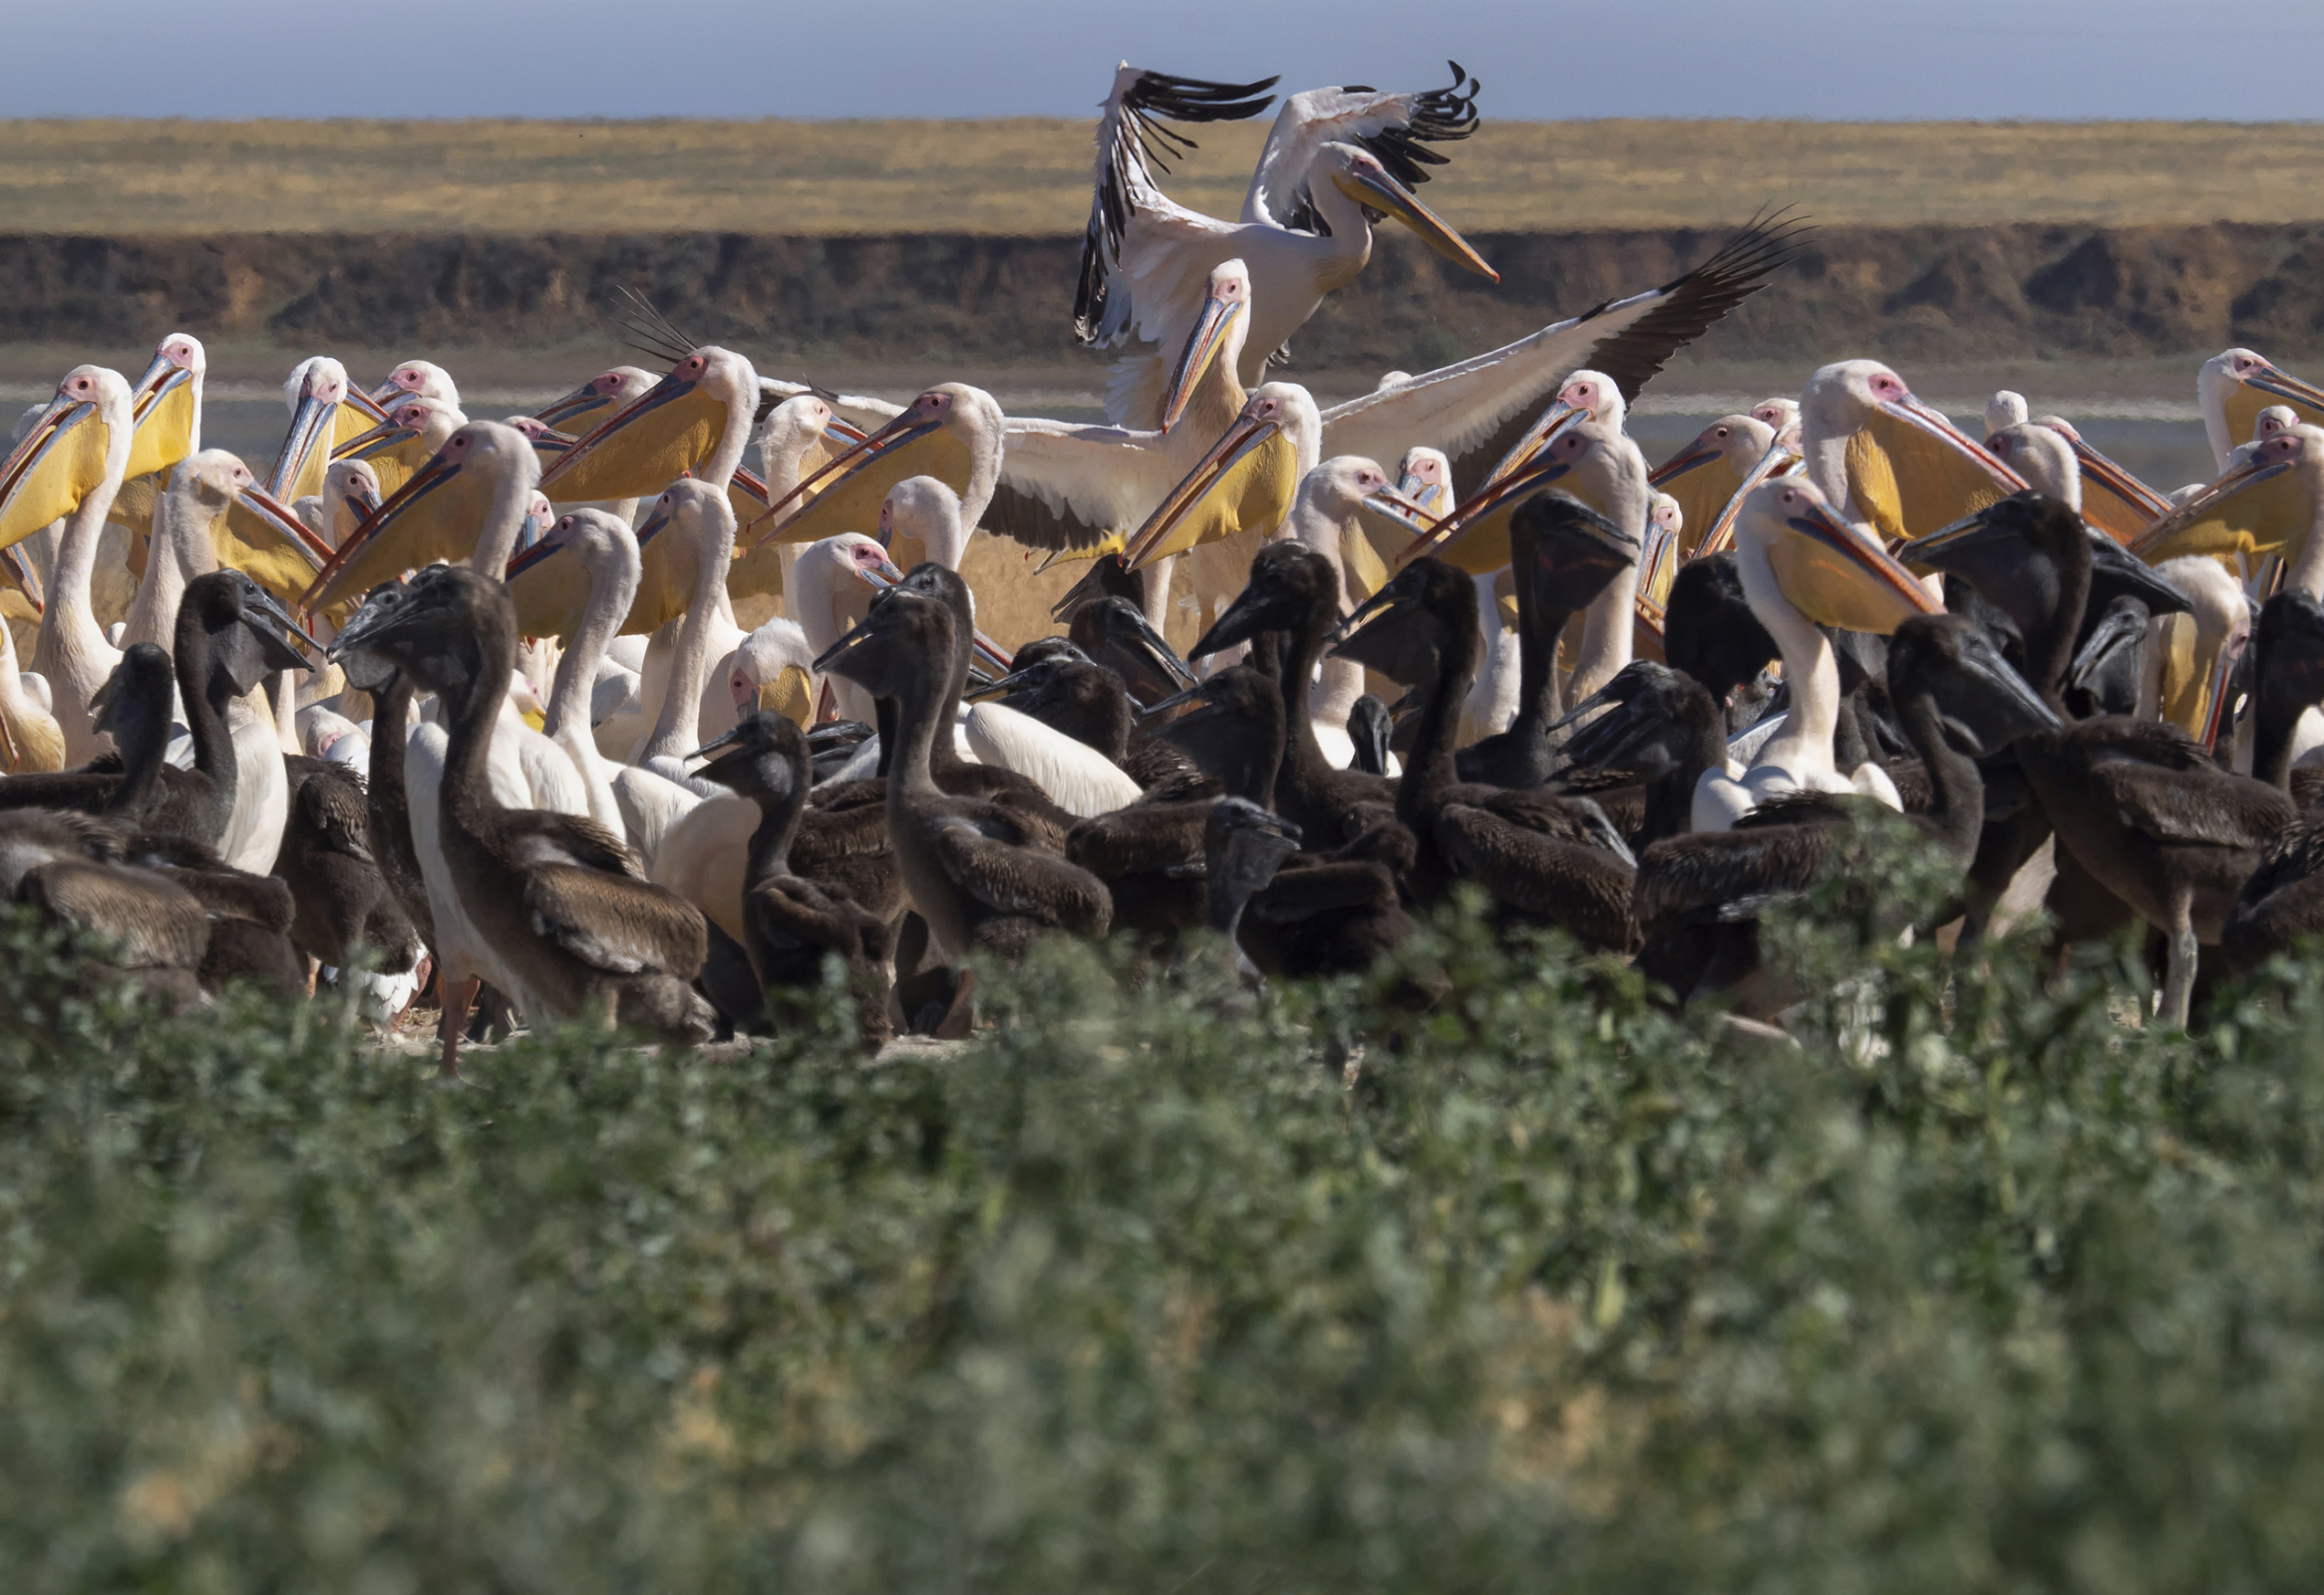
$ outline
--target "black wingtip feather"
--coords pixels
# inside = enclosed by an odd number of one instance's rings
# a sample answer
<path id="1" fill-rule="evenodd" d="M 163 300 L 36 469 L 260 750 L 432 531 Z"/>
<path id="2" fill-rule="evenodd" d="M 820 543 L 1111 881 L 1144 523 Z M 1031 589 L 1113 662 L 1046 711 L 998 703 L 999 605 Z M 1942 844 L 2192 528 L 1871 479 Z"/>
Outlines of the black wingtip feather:
<path id="1" fill-rule="evenodd" d="M 1672 356 L 1765 286 L 1769 276 L 1797 257 L 1815 228 L 1787 205 L 1759 211 L 1704 262 L 1661 287 L 1665 299 L 1593 350 L 1590 365 L 1613 379 L 1626 401 L 1632 401 Z"/>

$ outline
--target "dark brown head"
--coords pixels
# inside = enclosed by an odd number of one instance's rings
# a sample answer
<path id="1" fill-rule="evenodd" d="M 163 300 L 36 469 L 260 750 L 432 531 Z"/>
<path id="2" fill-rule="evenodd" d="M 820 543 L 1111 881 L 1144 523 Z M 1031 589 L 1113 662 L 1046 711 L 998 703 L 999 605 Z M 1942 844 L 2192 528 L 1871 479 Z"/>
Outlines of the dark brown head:
<path id="1" fill-rule="evenodd" d="M 1551 489 L 1525 501 L 1510 516 L 1510 535 L 1514 569 L 1531 572 L 1533 604 L 1546 611 L 1570 613 L 1587 607 L 1622 571 L 1635 564 L 1641 550 L 1638 540 L 1571 494 Z"/>
<path id="2" fill-rule="evenodd" d="M 1137 604 L 1120 597 L 1106 597 L 1083 606 L 1074 616 L 1068 634 L 1088 657 L 1118 674 L 1131 694 L 1144 702 L 1157 701 L 1195 683 L 1193 673 L 1149 622 Z"/>
<path id="3" fill-rule="evenodd" d="M 900 586 L 878 600 L 862 622 L 838 640 L 815 663 L 819 672 L 834 673 L 859 685 L 876 698 L 901 699 L 932 684 L 941 685 L 948 666 L 957 659 L 957 625 L 952 607 L 940 598 Z M 923 565 L 912 574 L 942 567 Z"/>
<path id="4" fill-rule="evenodd" d="M 1189 652 L 1189 657 L 1198 659 L 1248 641 L 1261 631 L 1299 631 L 1321 612 L 1326 615 L 1336 608 L 1341 577 L 1324 555 L 1288 538 L 1268 541 L 1253 559 L 1250 576 L 1243 590 Z"/>
<path id="5" fill-rule="evenodd" d="M 1932 703 L 1949 741 L 1971 757 L 1990 756 L 2021 736 L 2058 732 L 2062 723 L 1983 631 L 1963 617 L 1943 613 L 1908 617 L 1889 639 L 1886 686 L 1901 718 L 1910 719 L 1917 701 Z"/>
<path id="6" fill-rule="evenodd" d="M 187 585 L 181 600 L 174 631 L 174 650 L 181 669 L 206 656 L 209 680 L 186 687 L 214 699 L 222 688 L 232 696 L 245 695 L 267 675 L 280 670 L 306 668 L 308 661 L 288 640 L 299 632 L 282 606 L 252 579 L 238 570 L 222 569 L 199 576 Z"/>
<path id="7" fill-rule="evenodd" d="M 1474 651 L 1478 634 L 1477 601 L 1472 577 L 1444 561 L 1425 556 L 1410 563 L 1340 625 L 1332 657 L 1350 659 L 1410 687 L 1436 679 L 1447 651 L 1465 643 Z"/>
<path id="8" fill-rule="evenodd" d="M 410 675 L 419 688 L 452 697 L 479 681 L 504 683 L 514 661 L 516 626 L 513 605 L 503 584 L 462 566 L 431 565 L 417 572 L 398 597 L 377 590 L 333 642 L 332 657 L 342 659 L 365 653 Z M 358 664 L 366 673 L 377 666 Z"/>
<path id="9" fill-rule="evenodd" d="M 796 798 L 803 798 L 812 781 L 805 735 L 790 717 L 758 710 L 742 719 L 733 730 L 689 755 L 689 759 L 711 759 L 709 764 L 693 774 L 769 807 Z"/>

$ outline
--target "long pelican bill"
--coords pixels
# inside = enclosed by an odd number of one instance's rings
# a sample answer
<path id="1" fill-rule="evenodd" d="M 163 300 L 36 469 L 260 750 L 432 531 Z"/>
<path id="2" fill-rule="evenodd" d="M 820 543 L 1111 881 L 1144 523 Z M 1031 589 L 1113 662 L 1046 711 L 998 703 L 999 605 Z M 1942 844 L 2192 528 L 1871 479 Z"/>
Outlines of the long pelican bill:
<path id="1" fill-rule="evenodd" d="M 1846 473 L 1851 502 L 1885 541 L 1905 540 L 1951 522 L 2028 485 L 2018 474 L 1928 406 L 1909 395 L 1881 402 L 1846 445 Z"/>
<path id="2" fill-rule="evenodd" d="M 1714 516 L 1696 545 L 1693 557 L 1708 556 L 1733 548 L 1737 518 L 1750 493 L 1763 482 L 1796 472 L 1803 463 L 1800 453 L 1780 438 L 1763 455 Z"/>
<path id="3" fill-rule="evenodd" d="M 1297 450 L 1277 421 L 1242 416 L 1236 420 L 1182 480 L 1169 492 L 1125 544 L 1124 561 L 1132 571 L 1252 527 L 1272 530 L 1288 511 L 1298 483 Z"/>
<path id="4" fill-rule="evenodd" d="M 1334 180 L 1347 196 L 1397 217 L 1439 253 L 1478 274 L 1497 283 L 1498 274 L 1466 240 L 1413 193 L 1375 164 L 1334 173 Z"/>
<path id="5" fill-rule="evenodd" d="M 2171 504 L 2129 472 L 2077 436 L 2068 440 L 2079 465 L 2083 488 L 2083 515 L 2088 524 L 2099 527 L 2118 542 L 2128 545 L 2171 512 Z"/>
<path id="6" fill-rule="evenodd" d="M 939 420 L 925 417 L 916 407 L 905 410 L 876 432 L 836 454 L 766 510 L 750 529 L 754 547 L 767 542 L 813 541 L 849 531 L 870 531 L 877 527 L 880 507 L 891 487 L 914 476 L 930 476 L 960 493 L 967 487 L 974 464 L 967 446 Z"/>
<path id="7" fill-rule="evenodd" d="M 355 433 L 333 448 L 331 460 L 361 460 L 370 464 L 383 491 L 392 494 L 423 466 L 432 453 L 421 430 L 390 420 Z"/>
<path id="8" fill-rule="evenodd" d="M 671 373 L 622 411 L 601 423 L 544 470 L 539 488 L 554 502 L 613 500 L 654 495 L 687 473 L 700 467 L 714 452 L 727 425 L 727 404 L 710 392 L 700 379 Z"/>
<path id="9" fill-rule="evenodd" d="M 2308 490 L 2288 460 L 2254 457 L 2232 467 L 2200 493 L 2156 522 L 2128 545 L 2134 554 L 2151 564 L 2189 554 L 2229 559 L 2278 553 L 2304 538 L 2313 515 Z"/>
<path id="10" fill-rule="evenodd" d="M 198 407 L 191 370 L 159 356 L 142 377 L 132 396 L 133 438 L 125 480 L 170 470 L 190 454 Z"/>
<path id="11" fill-rule="evenodd" d="M 2272 404 L 2289 405 L 2306 425 L 2324 426 L 2324 391 L 2283 371 L 2271 362 L 2263 362 L 2258 370 L 2242 373 L 2227 393 L 2223 407 L 2230 437 L 2237 444 L 2252 439 L 2260 411 Z"/>
<path id="12" fill-rule="evenodd" d="M 1663 605 L 1642 589 L 1636 595 L 1634 602 L 1633 631 L 1633 652 L 1635 657 L 1644 657 L 1660 664 L 1666 661 L 1665 611 Z"/>
<path id="13" fill-rule="evenodd" d="M 557 637 L 569 641 L 577 633 L 591 593 L 591 576 L 580 559 L 564 554 L 570 543 L 569 517 L 558 521 L 541 539 L 511 557 L 503 579 L 515 609 L 518 631 L 526 637 Z"/>
<path id="14" fill-rule="evenodd" d="M 18 616 L 37 620 L 45 609 L 42 588 L 37 575 L 18 550 L 9 548 L 0 550 L 0 603 L 11 597 L 21 599 L 23 608 L 29 610 L 29 615 Z"/>
<path id="15" fill-rule="evenodd" d="M 320 493 L 323 474 L 337 449 L 339 416 L 347 408 L 336 401 L 303 391 L 293 412 L 290 428 L 274 461 L 260 485 L 275 498 L 289 502 L 307 493 Z"/>
<path id="16" fill-rule="evenodd" d="M 2205 696 L 2197 738 L 2206 749 L 2216 749 L 2218 737 L 2229 708 L 2230 687 L 2237 665 L 2251 640 L 2249 631 L 2238 629 L 2227 636 L 2218 648 L 2209 677 L 2204 686 Z"/>
<path id="17" fill-rule="evenodd" d="M 1178 421 L 1202 377 L 1216 361 L 1226 341 L 1227 332 L 1246 314 L 1248 301 L 1240 297 L 1227 298 L 1214 295 L 1205 300 L 1202 315 L 1173 366 L 1161 424 L 1165 432 Z"/>
<path id="18" fill-rule="evenodd" d="M 94 406 L 59 395 L 37 419 L 0 469 L 0 548 L 7 548 L 76 508 L 84 496 L 104 479 L 111 431 Z"/>
<path id="19" fill-rule="evenodd" d="M 1350 597 L 1360 600 L 1383 589 L 1392 575 L 1390 561 L 1415 537 L 1426 537 L 1435 527 L 1439 519 L 1400 487 L 1383 486 L 1360 499 L 1356 523 L 1342 535 L 1341 556 L 1345 584 Z"/>
<path id="20" fill-rule="evenodd" d="M 739 538 L 728 572 L 728 590 L 732 597 L 760 596 L 779 597 L 785 593 L 784 571 L 779 543 L 771 541 L 746 549 Z M 738 469 L 729 482 L 728 496 L 738 527 L 749 526 L 769 511 L 771 494 L 763 479 L 746 469 Z"/>
<path id="21" fill-rule="evenodd" d="M 680 537 L 668 534 L 672 516 L 666 502 L 657 501 L 635 533 L 640 559 L 640 577 L 630 610 L 622 625 L 621 634 L 647 634 L 686 612 L 696 583 L 697 561 L 694 549 Z"/>
<path id="22" fill-rule="evenodd" d="M 1511 564 L 1510 518 L 1521 504 L 1553 484 L 1566 483 L 1572 468 L 1567 462 L 1551 459 L 1488 483 L 1400 552 L 1397 563 L 1400 569 L 1423 556 L 1437 557 L 1471 575 L 1490 575 Z M 1575 496 L 1589 503 L 1589 495 L 1575 491 Z"/>
<path id="23" fill-rule="evenodd" d="M 491 488 L 439 452 L 351 531 L 298 600 L 309 611 L 326 610 L 358 598 L 378 584 L 436 560 L 457 561 L 471 554 L 489 509 Z"/>
<path id="24" fill-rule="evenodd" d="M 1844 523 L 1821 502 L 1805 501 L 1776 513 L 1784 531 L 1769 542 L 1768 559 L 1786 598 L 1817 624 L 1883 635 L 1914 614 L 1942 613 L 1942 606 L 1902 564 L 1866 536 Z"/>
<path id="25" fill-rule="evenodd" d="M 1573 427 L 1591 418 L 1590 408 L 1573 406 L 1562 399 L 1556 399 L 1503 456 L 1488 476 L 1484 485 L 1488 487 L 1511 478 L 1531 465 L 1554 440 Z"/>
<path id="26" fill-rule="evenodd" d="M 544 406 L 534 413 L 534 419 L 556 432 L 572 435 L 588 430 L 609 417 L 614 408 L 614 399 L 608 394 L 599 392 L 594 380 Z"/>
<path id="27" fill-rule="evenodd" d="M 371 426 L 388 419 L 387 400 L 358 390 L 353 389 L 342 407 L 347 413 L 335 419 L 334 445 Z M 384 383 L 382 387 L 390 399 L 401 397 L 403 390 Z"/>
<path id="28" fill-rule="evenodd" d="M 1681 531 L 1673 543 L 1669 563 L 1673 568 L 1700 547 L 1726 505 L 1744 488 L 1743 477 L 1728 463 L 1725 451 L 1710 439 L 1709 430 L 1648 474 L 1649 486 L 1669 493 L 1681 506 Z"/>
<path id="29" fill-rule="evenodd" d="M 258 486 L 245 487 L 213 524 L 212 547 L 219 566 L 243 571 L 275 598 L 285 602 L 297 601 L 331 557 L 332 550 L 287 506 Z"/>

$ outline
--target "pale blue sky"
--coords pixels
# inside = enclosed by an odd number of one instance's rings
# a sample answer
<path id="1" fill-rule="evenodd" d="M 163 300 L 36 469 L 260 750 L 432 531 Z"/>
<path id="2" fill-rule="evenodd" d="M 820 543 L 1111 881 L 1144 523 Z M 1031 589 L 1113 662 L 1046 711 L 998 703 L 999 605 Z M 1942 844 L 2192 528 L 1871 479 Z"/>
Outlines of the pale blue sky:
<path id="1" fill-rule="evenodd" d="M 1355 0 L 1327 6 L 1183 0 L 1134 6 L 1083 0 L 394 0 L 372 7 L 290 0 L 110 0 L 68 8 L 0 4 L 0 39 L 18 66 L 0 90 L 0 116 L 391 117 L 892 116 L 1088 115 L 1118 59 L 1201 77 L 1285 75 L 1285 89 L 1352 81 L 1399 87 L 1436 86 L 1451 55 L 1483 78 L 1488 117 L 1738 116 L 1905 119 L 1965 117 L 2304 120 L 2324 115 L 2324 5 L 2315 0 L 1958 0 L 1939 6 L 1880 0 L 1479 0 L 1471 5 Z"/>

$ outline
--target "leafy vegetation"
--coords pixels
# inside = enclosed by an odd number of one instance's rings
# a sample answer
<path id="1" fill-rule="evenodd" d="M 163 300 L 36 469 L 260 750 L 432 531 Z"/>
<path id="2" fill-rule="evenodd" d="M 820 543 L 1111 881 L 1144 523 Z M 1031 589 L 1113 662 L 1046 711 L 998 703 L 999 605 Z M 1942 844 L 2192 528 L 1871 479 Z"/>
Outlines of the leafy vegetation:
<path id="1" fill-rule="evenodd" d="M 587 1590 L 2237 1589 L 2312 1587 L 2324 1562 L 2323 990 L 2303 975 L 2217 1009 L 2195 1040 L 2122 1023 L 2144 971 L 2112 952 L 2049 993 L 2015 943 L 1954 968 L 1876 913 L 1913 882 L 1873 870 L 1771 940 L 1813 988 L 1786 1042 L 1659 1010 L 1625 971 L 1556 945 L 1507 949 L 1460 917 L 1371 981 L 1241 995 L 1213 955 L 1142 984 L 1115 980 L 1105 949 L 1057 945 L 989 984 L 988 1025 L 968 1047 L 853 1058 L 836 994 L 744 1054 L 659 1055 L 556 1032 L 477 1055 L 474 1090 L 436 1087 L 412 1059 L 366 1050 L 331 1011 L 236 999 L 184 1019 L 67 997 L 58 949 L 18 923 L 0 956 L 0 1556 L 13 1590 Z"/>
<path id="2" fill-rule="evenodd" d="M 1092 121 L 1022 118 L 984 121 L 254 121 L 101 120 L 0 121 L 0 210 L 15 231 L 120 233 L 731 231 L 799 235 L 905 232 L 1080 234 L 1088 217 Z M 2308 123 L 1846 123 L 1649 120 L 1533 124 L 1495 119 L 1489 72 L 1482 127 L 1428 195 L 1462 229 L 1514 230 L 1733 225 L 1763 202 L 1796 204 L 1826 224 L 2064 222 L 2127 224 L 2299 221 L 2315 216 L 2311 173 L 2324 146 L 2324 128 Z M 1198 129 L 1200 146 L 1167 182 L 1178 200 L 1224 217 L 1237 214 L 1268 121 Z"/>

